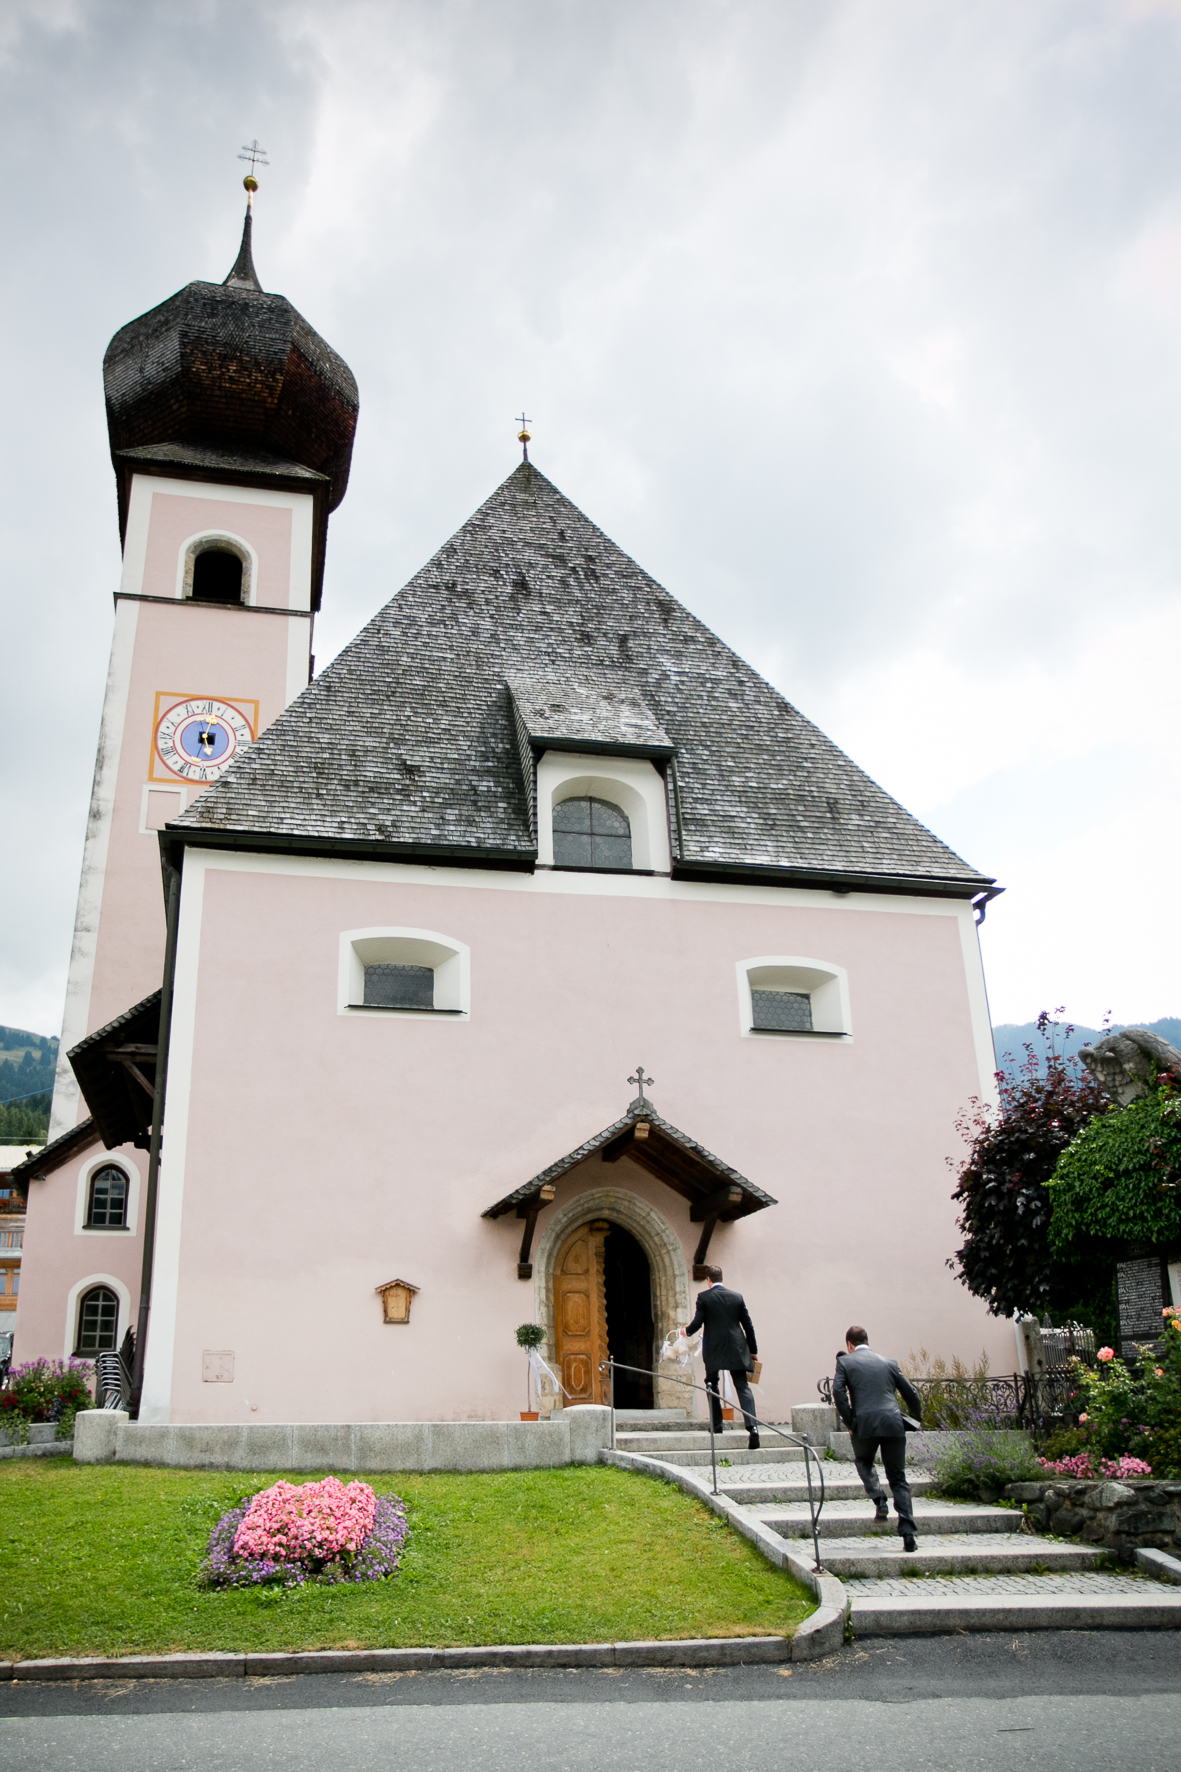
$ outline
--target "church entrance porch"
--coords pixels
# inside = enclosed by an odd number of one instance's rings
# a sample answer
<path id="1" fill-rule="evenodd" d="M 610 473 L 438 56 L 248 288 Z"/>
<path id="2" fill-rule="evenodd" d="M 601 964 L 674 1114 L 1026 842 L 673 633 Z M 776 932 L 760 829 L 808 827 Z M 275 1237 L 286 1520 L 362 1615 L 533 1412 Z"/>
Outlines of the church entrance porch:
<path id="1" fill-rule="evenodd" d="M 622 1226 L 597 1218 L 575 1228 L 563 1242 L 554 1264 L 553 1318 L 557 1364 L 568 1403 L 606 1403 L 611 1401 L 610 1376 L 599 1368 L 609 1355 L 625 1365 L 651 1369 L 656 1362 L 651 1266 L 641 1242 Z M 622 1372 L 616 1376 L 615 1403 L 620 1408 L 649 1409 L 653 1406 L 653 1379 L 641 1373 Z"/>

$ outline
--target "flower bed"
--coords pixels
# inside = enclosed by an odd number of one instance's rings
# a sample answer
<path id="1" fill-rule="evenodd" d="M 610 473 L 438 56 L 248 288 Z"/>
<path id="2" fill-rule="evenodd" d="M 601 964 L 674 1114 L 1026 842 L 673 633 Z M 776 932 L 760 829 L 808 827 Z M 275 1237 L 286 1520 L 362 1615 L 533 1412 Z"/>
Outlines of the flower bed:
<path id="1" fill-rule="evenodd" d="M 1116 1459 L 1097 1459 L 1098 1469 L 1087 1452 L 1052 1460 L 1039 1457 L 1037 1463 L 1048 1473 L 1084 1480 L 1105 1479 L 1125 1480 L 1153 1476 L 1151 1465 L 1133 1456 L 1123 1455 Z"/>
<path id="2" fill-rule="evenodd" d="M 408 1528 L 404 1503 L 395 1495 L 377 1496 L 369 1485 L 357 1480 L 346 1485 L 337 1478 L 297 1485 L 282 1481 L 242 1501 L 223 1515 L 211 1533 L 199 1578 L 204 1587 L 301 1586 L 309 1582 L 324 1584 L 378 1580 L 396 1573 Z"/>
<path id="3" fill-rule="evenodd" d="M 40 1359 L 11 1368 L 0 1394 L 0 1433 L 5 1440 L 19 1445 L 27 1442 L 29 1425 L 57 1422 L 59 1438 L 69 1438 L 77 1411 L 94 1407 L 89 1385 L 95 1370 L 90 1363 L 72 1358 L 67 1362 Z"/>

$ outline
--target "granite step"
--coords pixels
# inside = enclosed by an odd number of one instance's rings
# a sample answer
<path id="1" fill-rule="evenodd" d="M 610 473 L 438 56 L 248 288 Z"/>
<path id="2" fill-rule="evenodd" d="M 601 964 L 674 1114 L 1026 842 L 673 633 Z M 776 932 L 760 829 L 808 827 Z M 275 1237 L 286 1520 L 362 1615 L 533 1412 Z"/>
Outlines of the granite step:
<path id="1" fill-rule="evenodd" d="M 663 1457 L 675 1452 L 710 1452 L 710 1436 L 708 1430 L 688 1430 L 651 1432 L 617 1429 L 615 1440 L 617 1450 L 641 1452 Z M 736 1452 L 748 1450 L 748 1436 L 745 1430 L 728 1428 L 714 1438 L 718 1457 L 731 1456 Z M 789 1442 L 778 1442 L 773 1446 L 765 1441 L 761 1450 L 779 1454 L 789 1459 L 794 1455 L 803 1457 L 802 1449 Z"/>
<path id="2" fill-rule="evenodd" d="M 842 1578 L 851 1603 L 849 1622 L 855 1637 L 1042 1629 L 1164 1628 L 1181 1629 L 1181 1590 L 1146 1576 L 1075 1571 L 1056 1574 L 1018 1573 L 979 1576 L 899 1578 Z"/>
<path id="3" fill-rule="evenodd" d="M 752 1468 L 763 1470 L 769 1466 L 777 1470 L 789 1464 L 795 1472 L 802 1472 L 805 1455 L 802 1449 L 770 1450 L 766 1448 L 750 1451 L 744 1444 L 740 1447 L 719 1448 L 716 1459 L 719 1477 Z M 658 1444 L 639 1446 L 618 1446 L 617 1450 L 660 1460 L 665 1463 L 683 1468 L 710 1468 L 711 1456 L 708 1446 L 703 1450 L 667 1450 Z"/>
<path id="4" fill-rule="evenodd" d="M 757 1478 L 719 1470 L 719 1490 L 732 1500 L 746 1506 L 757 1508 L 776 1503 L 808 1503 L 808 1489 L 802 1466 L 760 1469 Z M 861 1483 L 855 1479 L 834 1478 L 828 1474 L 831 1466 L 826 1468 L 824 1485 L 825 1503 L 843 1500 L 859 1500 L 863 1508 L 869 1508 Z M 925 1496 L 933 1485 L 929 1475 L 920 1476 L 911 1471 L 908 1476 L 913 1497 Z M 819 1492 L 814 1478 L 814 1492 Z"/>
<path id="5" fill-rule="evenodd" d="M 820 1536 L 821 1566 L 841 1579 L 912 1579 L 923 1576 L 977 1576 L 1015 1574 L 1053 1574 L 1093 1570 L 1103 1559 L 1102 1549 L 1076 1543 L 1061 1543 L 1025 1533 L 918 1533 L 918 1551 L 906 1554 L 899 1536 L 846 1538 Z"/>
<path id="6" fill-rule="evenodd" d="M 1027 1534 L 1022 1534 L 1022 1515 L 1016 1510 L 970 1504 L 915 1498 L 914 1515 L 920 1538 L 929 1533 L 1023 1535 L 1029 1543 L 1036 1542 Z M 863 1496 L 857 1499 L 834 1499 L 829 1492 L 821 1517 L 824 1539 L 880 1539 L 898 1541 L 897 1515 L 878 1525 L 875 1521 L 871 1504 Z M 761 1523 L 784 1538 L 810 1537 L 811 1517 L 806 1501 L 751 1508 Z"/>

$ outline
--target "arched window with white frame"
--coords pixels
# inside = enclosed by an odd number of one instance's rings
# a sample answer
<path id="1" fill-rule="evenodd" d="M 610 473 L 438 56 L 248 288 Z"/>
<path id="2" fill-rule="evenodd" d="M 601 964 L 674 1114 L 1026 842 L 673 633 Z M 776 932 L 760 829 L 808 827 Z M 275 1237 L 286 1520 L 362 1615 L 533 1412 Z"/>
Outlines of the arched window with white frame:
<path id="1" fill-rule="evenodd" d="M 852 1032 L 848 982 L 846 968 L 827 961 L 791 956 L 761 956 L 736 962 L 740 1032 L 745 1036 L 830 1039 L 849 1039 Z"/>

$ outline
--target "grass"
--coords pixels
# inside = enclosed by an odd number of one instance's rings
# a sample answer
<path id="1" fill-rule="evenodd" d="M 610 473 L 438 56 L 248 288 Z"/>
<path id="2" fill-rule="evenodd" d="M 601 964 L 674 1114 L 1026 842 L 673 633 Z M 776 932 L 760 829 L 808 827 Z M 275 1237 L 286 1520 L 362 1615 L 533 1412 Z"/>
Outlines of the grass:
<path id="1" fill-rule="evenodd" d="M 374 1488 L 404 1497 L 412 1525 L 401 1572 L 390 1580 L 351 1587 L 206 1592 L 194 1580 L 210 1529 L 224 1510 L 285 1473 L 203 1472 L 133 1466 L 88 1466 L 50 1459 L 0 1463 L 0 1656 L 13 1659 L 60 1655 L 155 1653 L 186 1649 L 257 1650 L 601 1641 L 791 1633 L 815 1606 L 814 1598 L 690 1497 L 659 1482 L 599 1465 L 530 1472 L 375 1476 Z"/>

